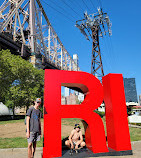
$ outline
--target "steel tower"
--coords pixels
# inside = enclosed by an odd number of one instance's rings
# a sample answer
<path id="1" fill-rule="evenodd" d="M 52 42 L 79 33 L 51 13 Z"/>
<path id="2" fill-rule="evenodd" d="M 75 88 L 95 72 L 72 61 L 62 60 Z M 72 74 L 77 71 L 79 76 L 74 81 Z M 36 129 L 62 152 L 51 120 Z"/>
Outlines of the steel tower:
<path id="1" fill-rule="evenodd" d="M 102 61 L 100 49 L 99 40 L 99 36 L 103 37 L 103 33 L 105 36 L 107 31 L 111 36 L 111 23 L 108 16 L 107 17 L 107 13 L 103 13 L 102 9 L 98 8 L 98 12 L 93 14 L 88 15 L 86 11 L 84 14 L 84 19 L 76 21 L 76 27 L 80 29 L 81 33 L 85 36 L 88 41 L 90 36 L 91 37 L 93 42 L 92 47 L 92 52 L 91 69 L 91 74 L 92 74 L 101 80 L 104 75 L 104 73 Z"/>

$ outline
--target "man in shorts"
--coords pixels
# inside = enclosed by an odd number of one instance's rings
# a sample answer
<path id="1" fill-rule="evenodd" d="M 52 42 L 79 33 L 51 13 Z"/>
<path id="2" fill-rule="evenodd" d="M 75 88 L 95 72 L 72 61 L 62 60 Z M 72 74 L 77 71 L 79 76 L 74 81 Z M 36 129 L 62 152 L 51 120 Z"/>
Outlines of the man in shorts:
<path id="1" fill-rule="evenodd" d="M 35 153 L 36 145 L 36 141 L 40 141 L 41 135 L 41 123 L 40 119 L 42 115 L 41 110 L 40 112 L 39 107 L 41 103 L 41 98 L 37 98 L 35 102 L 35 105 L 33 107 L 29 108 L 26 115 L 27 117 L 26 121 L 27 129 L 26 135 L 28 143 L 28 158 L 33 158 Z M 33 144 L 33 148 L 32 146 Z"/>
<path id="2" fill-rule="evenodd" d="M 75 126 L 73 130 L 72 129 L 71 133 L 69 137 L 69 140 L 65 141 L 65 145 L 69 147 L 70 149 L 70 155 L 74 154 L 73 153 L 73 148 L 76 152 L 77 153 L 78 153 L 78 149 L 82 148 L 85 146 L 85 141 L 84 143 L 83 138 L 80 126 L 79 124 L 75 124 Z M 80 148 L 79 147 L 80 145 Z"/>

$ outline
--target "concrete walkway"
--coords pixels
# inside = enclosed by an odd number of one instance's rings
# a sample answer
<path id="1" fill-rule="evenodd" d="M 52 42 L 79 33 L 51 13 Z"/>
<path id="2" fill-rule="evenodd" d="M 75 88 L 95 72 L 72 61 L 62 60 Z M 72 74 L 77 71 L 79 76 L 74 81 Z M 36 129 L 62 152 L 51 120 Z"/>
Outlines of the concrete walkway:
<path id="1" fill-rule="evenodd" d="M 0 158 L 27 158 L 27 149 L 25 148 L 16 148 L 12 149 L 0 149 Z M 103 156 L 102 158 L 113 158 L 111 157 L 116 158 L 141 158 L 141 141 L 135 141 L 137 142 L 132 142 L 132 145 L 133 155 L 121 156 L 105 156 L 107 157 Z M 41 158 L 42 150 L 42 148 L 37 148 L 35 155 L 35 157 L 33 158 Z"/>
<path id="2" fill-rule="evenodd" d="M 129 124 L 128 123 L 129 127 L 137 128 L 141 128 L 141 126 Z"/>

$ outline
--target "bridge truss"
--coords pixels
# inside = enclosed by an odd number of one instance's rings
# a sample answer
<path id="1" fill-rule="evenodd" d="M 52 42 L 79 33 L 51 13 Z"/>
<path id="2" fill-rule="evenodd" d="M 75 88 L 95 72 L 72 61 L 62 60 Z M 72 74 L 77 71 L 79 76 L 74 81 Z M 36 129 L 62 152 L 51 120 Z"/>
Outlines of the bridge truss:
<path id="1" fill-rule="evenodd" d="M 3 42 L 8 43 L 9 41 L 9 46 L 13 47 L 17 46 L 18 50 L 17 52 L 24 58 L 33 57 L 35 57 L 30 60 L 35 59 L 36 61 L 36 66 L 40 68 L 44 65 L 44 67 L 49 67 L 50 64 L 50 68 L 55 68 L 65 70 L 71 70 L 78 71 L 79 69 L 78 65 L 75 62 L 69 54 L 63 45 L 57 34 L 54 30 L 40 2 L 40 0 L 5 0 L 1 6 L 0 7 L 0 41 Z"/>

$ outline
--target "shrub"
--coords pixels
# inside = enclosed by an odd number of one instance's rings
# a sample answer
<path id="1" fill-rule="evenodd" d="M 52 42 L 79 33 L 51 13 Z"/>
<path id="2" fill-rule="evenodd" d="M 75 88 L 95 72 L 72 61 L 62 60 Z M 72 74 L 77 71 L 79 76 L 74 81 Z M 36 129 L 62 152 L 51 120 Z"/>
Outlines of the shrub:
<path id="1" fill-rule="evenodd" d="M 98 116 L 99 114 L 102 119 L 104 115 L 105 117 L 105 112 L 97 111 L 99 110 L 94 110 L 94 112 L 98 114 Z"/>

